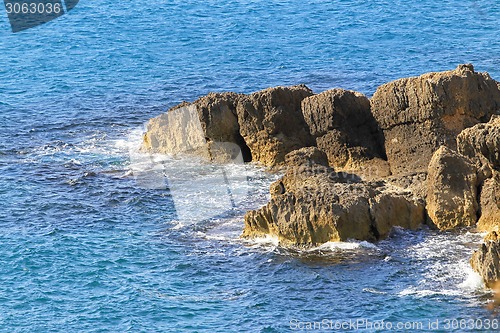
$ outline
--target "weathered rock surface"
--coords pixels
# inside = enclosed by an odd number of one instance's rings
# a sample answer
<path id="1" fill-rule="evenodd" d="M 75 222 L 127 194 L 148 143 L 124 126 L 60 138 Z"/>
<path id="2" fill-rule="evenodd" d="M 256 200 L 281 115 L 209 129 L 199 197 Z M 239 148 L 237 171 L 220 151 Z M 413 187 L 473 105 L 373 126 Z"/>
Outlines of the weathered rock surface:
<path id="1" fill-rule="evenodd" d="M 478 221 L 477 228 L 480 231 L 496 231 L 500 232 L 500 173 L 495 171 L 492 177 L 484 181 L 481 187 L 480 198 L 480 217 Z"/>
<path id="2" fill-rule="evenodd" d="M 147 125 L 147 131 L 144 135 L 143 148 L 149 152 L 158 153 L 175 154 L 184 153 L 201 155 L 208 158 L 209 156 L 207 141 L 198 117 L 197 109 L 196 105 L 185 105 L 170 111 L 150 120 Z"/>
<path id="3" fill-rule="evenodd" d="M 309 166 L 316 165 L 329 166 L 327 156 L 323 151 L 315 147 L 305 147 L 293 151 L 289 153 L 285 156 L 285 162 L 288 167 Z"/>
<path id="4" fill-rule="evenodd" d="M 357 168 L 361 163 L 383 155 L 383 146 L 378 131 L 378 126 L 370 110 L 370 103 L 367 97 L 360 93 L 341 89 L 333 89 L 305 98 L 302 102 L 302 112 L 311 134 L 315 138 L 318 148 L 326 152 L 331 166 L 343 168 L 347 166 L 351 169 Z M 357 166 L 354 162 L 359 162 Z"/>
<path id="5" fill-rule="evenodd" d="M 482 277 L 486 284 L 486 285 L 490 287 L 500 280 L 500 241 L 497 232 L 493 231 L 486 236 L 483 243 L 480 248 L 473 253 L 470 263 L 473 269 Z"/>
<path id="6" fill-rule="evenodd" d="M 478 166 L 485 167 L 485 161 L 488 161 L 491 167 L 500 171 L 500 116 L 493 116 L 489 122 L 476 125 L 470 128 L 464 130 L 457 136 L 457 148 L 460 153 L 475 161 Z"/>
<path id="7" fill-rule="evenodd" d="M 476 168 L 467 158 L 443 146 L 434 153 L 429 166 L 427 181 L 427 209 L 430 220 L 435 226 L 441 230 L 449 230 L 458 227 L 467 227 L 475 225 L 477 221 L 477 214 L 479 207 L 477 200 L 477 190 L 478 182 Z"/>
<path id="8" fill-rule="evenodd" d="M 248 212 L 245 217 L 245 228 L 242 236 L 248 238 L 270 235 L 277 236 L 281 245 L 312 245 L 332 241 L 344 241 L 348 239 L 369 240 L 377 240 L 387 236 L 394 225 L 412 229 L 418 228 L 424 220 L 424 205 L 422 201 L 413 197 L 408 193 L 381 183 L 350 182 L 343 174 L 336 173 L 330 168 L 318 165 L 310 168 L 290 168 L 284 177 L 271 186 L 271 201 L 261 209 Z"/>
<path id="9" fill-rule="evenodd" d="M 147 130 L 144 136 L 143 148 L 149 152 L 174 154 L 181 153 L 193 153 L 207 157 L 214 156 L 216 160 L 224 153 L 226 147 L 222 143 L 233 143 L 239 147 L 246 161 L 251 160 L 250 152 L 241 135 L 236 112 L 236 105 L 240 95 L 233 93 L 211 93 L 191 103 L 184 102 L 165 113 L 148 121 Z"/>
<path id="10" fill-rule="evenodd" d="M 309 132 L 301 111 L 301 103 L 303 99 L 312 95 L 312 91 L 304 85 L 289 87 L 279 87 L 271 88 L 242 97 L 237 106 L 238 121 L 240 125 L 240 132 L 251 152 L 253 160 L 268 166 L 283 165 L 287 153 L 300 148 L 314 145 L 314 141 Z"/>
<path id="11" fill-rule="evenodd" d="M 333 89 L 305 98 L 302 102 L 302 111 L 306 122 L 309 127 L 310 133 L 315 137 L 319 137 L 325 135 L 329 130 L 338 129 L 352 137 L 352 141 L 365 143 L 372 146 L 373 142 L 368 142 L 371 128 L 376 124 L 370 111 L 370 103 L 367 97 L 360 93 L 341 89 Z M 361 130 L 365 137 L 355 131 Z"/>
<path id="12" fill-rule="evenodd" d="M 493 114 L 500 114 L 500 90 L 496 82 L 490 78 L 488 74 L 475 72 L 472 65 L 461 65 L 456 69 L 452 71 L 425 74 L 418 77 L 401 79 L 385 84 L 378 88 L 371 100 L 372 113 L 383 132 L 385 143 L 385 151 L 393 174 L 402 174 L 408 172 L 421 172 L 425 171 L 434 152 L 443 144 L 456 150 L 456 137 L 461 131 L 478 123 L 488 121 Z"/>
<path id="13" fill-rule="evenodd" d="M 394 225 L 415 229 L 426 219 L 440 230 L 476 226 L 481 230 L 490 231 L 499 229 L 500 116 L 500 85 L 485 73 L 476 73 L 471 65 L 461 65 L 453 71 L 425 74 L 419 77 L 398 80 L 379 87 L 371 100 L 359 93 L 340 89 L 332 89 L 316 95 L 304 85 L 271 88 L 247 95 L 231 93 L 209 94 L 192 103 L 183 103 L 149 122 L 144 139 L 144 149 L 151 152 L 170 153 L 186 152 L 204 156 L 218 162 L 233 161 L 240 150 L 246 161 L 255 161 L 270 167 L 286 167 L 288 171 L 282 179 L 271 186 L 271 200 L 264 208 L 247 212 L 243 237 L 277 235 L 282 244 L 303 245 L 350 239 L 375 240 L 385 237 Z"/>
<path id="14" fill-rule="evenodd" d="M 390 176 L 384 179 L 385 182 L 392 185 L 397 187 L 402 188 L 410 192 L 415 196 L 419 198 L 426 199 L 428 190 L 427 185 L 427 172 L 420 172 L 418 173 L 412 173 L 403 175 L 395 176 Z"/>

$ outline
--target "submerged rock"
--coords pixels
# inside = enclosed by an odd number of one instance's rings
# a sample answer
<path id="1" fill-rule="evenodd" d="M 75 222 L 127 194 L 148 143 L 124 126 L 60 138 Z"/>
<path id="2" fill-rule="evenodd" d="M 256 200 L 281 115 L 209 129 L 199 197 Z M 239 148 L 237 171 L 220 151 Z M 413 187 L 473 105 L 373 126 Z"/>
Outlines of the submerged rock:
<path id="1" fill-rule="evenodd" d="M 458 227 L 467 227 L 475 225 L 477 221 L 477 212 L 479 207 L 477 200 L 477 190 L 478 182 L 476 168 L 467 158 L 443 146 L 435 152 L 430 162 L 427 180 L 427 209 L 430 220 L 439 230 L 449 230 Z"/>
<path id="2" fill-rule="evenodd" d="M 474 271 L 476 271 L 481 276 L 488 287 L 494 286 L 500 279 L 500 241 L 497 232 L 493 231 L 486 236 L 483 243 L 480 248 L 473 253 L 470 263 Z"/>
<path id="3" fill-rule="evenodd" d="M 456 136 L 464 129 L 489 120 L 492 114 L 500 114 L 500 90 L 496 81 L 492 80 L 488 74 L 475 72 L 472 65 L 461 65 L 452 71 L 430 73 L 417 77 L 400 79 L 383 85 L 377 89 L 371 101 L 372 112 L 384 134 L 385 151 L 393 174 L 401 174 L 409 172 L 420 172 L 425 171 L 434 152 L 442 145 L 456 150 Z"/>
<path id="4" fill-rule="evenodd" d="M 418 228 L 424 220 L 424 203 L 407 192 L 382 183 L 369 183 L 357 182 L 355 176 L 339 173 L 330 168 L 318 165 L 314 167 L 290 168 L 284 177 L 271 186 L 271 201 L 261 209 L 250 211 L 245 215 L 245 227 L 242 236 L 246 238 L 261 237 L 267 235 L 277 236 L 281 245 L 313 245 L 331 241 L 344 241 L 348 239 L 369 240 L 373 241 L 386 237 L 394 225 L 412 229 Z"/>

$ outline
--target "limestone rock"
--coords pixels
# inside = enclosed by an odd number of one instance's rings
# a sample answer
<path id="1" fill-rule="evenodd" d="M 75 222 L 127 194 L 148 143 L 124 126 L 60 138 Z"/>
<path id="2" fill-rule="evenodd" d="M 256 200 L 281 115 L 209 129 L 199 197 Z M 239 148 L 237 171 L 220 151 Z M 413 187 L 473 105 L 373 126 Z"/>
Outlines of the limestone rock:
<path id="1" fill-rule="evenodd" d="M 316 140 L 317 146 L 327 153 L 331 165 L 335 167 L 343 167 L 348 163 L 350 155 L 355 158 L 359 156 L 365 160 L 382 155 L 382 146 L 377 131 L 378 127 L 370 110 L 370 103 L 367 97 L 360 93 L 341 89 L 333 89 L 305 98 L 302 102 L 302 112 L 311 134 Z"/>
<path id="2" fill-rule="evenodd" d="M 316 139 L 317 147 L 326 153 L 328 158 L 329 164 L 335 167 L 342 167 L 346 165 L 349 160 L 349 145 L 347 135 L 343 132 L 334 128 L 324 135 Z"/>
<path id="3" fill-rule="evenodd" d="M 341 131 L 347 135 L 354 146 L 360 146 L 371 147 L 376 143 L 372 138 L 373 131 L 376 130 L 376 123 L 370 111 L 370 102 L 368 98 L 359 92 L 345 90 L 340 88 L 330 90 L 305 98 L 302 102 L 302 113 L 311 133 L 315 138 L 320 137 L 332 130 L 336 129 Z"/>
<path id="4" fill-rule="evenodd" d="M 311 90 L 303 85 L 289 87 L 279 87 L 271 88 L 242 97 L 237 106 L 238 123 L 240 124 L 240 132 L 251 152 L 253 160 L 268 166 L 273 166 L 283 164 L 287 153 L 306 146 L 313 146 L 314 142 L 309 132 L 301 111 L 301 101 L 312 94 Z"/>
<path id="5" fill-rule="evenodd" d="M 480 217 L 476 228 L 480 231 L 493 231 L 495 230 L 500 232 L 500 173 L 496 172 L 490 179 L 485 180 L 481 187 L 480 200 Z"/>
<path id="6" fill-rule="evenodd" d="M 391 232 L 393 226 L 397 226 L 413 230 L 417 229 L 424 222 L 425 212 L 423 201 L 410 197 L 402 192 L 394 192 L 386 190 L 375 197 L 370 199 L 370 210 L 375 228 L 372 229 L 376 231 L 378 239 L 386 237 Z"/>
<path id="7" fill-rule="evenodd" d="M 206 136 L 210 140 L 216 142 L 227 142 L 240 143 L 242 139 L 239 133 L 239 126 L 236 113 L 236 106 L 238 99 L 241 95 L 229 92 L 227 93 L 210 93 L 207 95 L 200 98 L 193 103 L 197 106 L 197 109 L 202 126 Z"/>
<path id="8" fill-rule="evenodd" d="M 465 157 L 443 146 L 434 153 L 429 165 L 427 183 L 427 210 L 431 221 L 435 226 L 441 230 L 447 230 L 459 227 L 466 227 L 475 225 L 477 221 L 477 213 L 478 209 L 477 196 L 477 191 L 478 181 L 476 171 L 476 167 Z"/>
<path id="9" fill-rule="evenodd" d="M 486 161 L 496 170 L 500 171 L 500 116 L 493 116 L 489 122 L 476 125 L 470 128 L 464 130 L 457 136 L 457 148 L 459 152 L 475 161 L 480 166 L 484 166 Z"/>
<path id="10" fill-rule="evenodd" d="M 287 167 L 308 166 L 312 166 L 310 165 L 316 164 L 324 166 L 328 166 L 328 160 L 326 154 L 322 151 L 315 147 L 305 147 L 293 151 L 289 153 L 285 157 L 285 163 Z"/>
<path id="11" fill-rule="evenodd" d="M 236 111 L 236 106 L 240 95 L 233 93 L 211 93 L 191 103 L 184 102 L 170 110 L 166 113 L 152 119 L 148 122 L 143 145 L 144 150 L 151 152 L 172 154 L 183 153 L 193 153 L 217 160 L 224 157 L 226 145 L 233 143 L 239 147 L 245 161 L 251 160 L 250 152 L 239 132 L 239 126 Z"/>
<path id="12" fill-rule="evenodd" d="M 492 231 L 486 236 L 483 243 L 480 248 L 473 253 L 470 263 L 473 269 L 482 277 L 486 284 L 486 285 L 490 287 L 500 280 L 500 241 L 496 232 Z"/>
<path id="13" fill-rule="evenodd" d="M 424 172 L 434 152 L 443 144 L 455 150 L 456 146 L 456 136 L 464 129 L 489 120 L 492 114 L 500 114 L 500 90 L 496 82 L 486 73 L 475 72 L 472 65 L 461 65 L 453 71 L 430 73 L 417 77 L 401 79 L 385 84 L 378 88 L 371 100 L 371 110 L 383 133 L 385 140 L 385 152 L 393 174 L 401 174 L 409 172 Z"/>
<path id="14" fill-rule="evenodd" d="M 147 125 L 147 130 L 144 135 L 143 148 L 147 151 L 155 153 L 174 154 L 197 154 L 209 158 L 208 146 L 201 123 L 198 116 L 196 105 L 186 105 L 181 107 L 173 109 L 150 120 Z"/>
<path id="15" fill-rule="evenodd" d="M 271 186 L 271 201 L 261 209 L 248 212 L 245 217 L 245 228 L 242 236 L 246 238 L 260 237 L 268 235 L 277 236 L 281 245 L 297 245 L 302 246 L 319 244 L 331 241 L 344 241 L 348 239 L 369 240 L 373 241 L 387 236 L 394 225 L 415 229 L 424 221 L 424 206 L 423 202 L 382 183 L 373 183 L 351 182 L 345 179 L 343 175 L 335 172 L 330 168 L 318 165 L 313 168 L 289 169 L 284 177 Z"/>
<path id="16" fill-rule="evenodd" d="M 396 176 L 391 176 L 384 179 L 387 183 L 399 188 L 407 190 L 411 193 L 416 197 L 424 199 L 427 195 L 427 172 L 421 172 L 419 173 L 414 173 Z"/>

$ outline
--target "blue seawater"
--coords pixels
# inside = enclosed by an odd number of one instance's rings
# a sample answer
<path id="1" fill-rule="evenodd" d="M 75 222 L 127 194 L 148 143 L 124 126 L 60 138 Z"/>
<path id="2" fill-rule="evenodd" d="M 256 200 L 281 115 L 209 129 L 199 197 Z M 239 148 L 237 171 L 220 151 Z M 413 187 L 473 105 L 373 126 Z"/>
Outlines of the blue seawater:
<path id="1" fill-rule="evenodd" d="M 192 100 L 211 91 L 233 91 L 245 93 L 276 85 L 306 84 L 317 92 L 338 86 L 372 95 L 378 85 L 402 77 L 455 68 L 460 63 L 474 63 L 476 70 L 489 72 L 493 78 L 500 79 L 500 4 L 492 0 L 398 1 L 304 1 L 218 0 L 127 1 L 83 0 L 69 14 L 36 28 L 12 34 L 5 13 L 0 20 L 0 332 L 269 332 L 310 331 L 308 327 L 334 331 L 333 321 L 365 321 L 379 326 L 348 328 L 352 331 L 389 331 L 380 321 L 393 324 L 394 331 L 410 331 L 412 323 L 422 323 L 421 331 L 478 331 L 478 327 L 468 330 L 452 320 L 496 320 L 495 316 L 483 306 L 489 296 L 481 289 L 468 267 L 468 258 L 480 239 L 480 235 L 437 234 L 428 230 L 413 232 L 397 230 L 389 239 L 376 244 L 360 243 L 329 244 L 310 250 L 282 249 L 270 240 L 246 242 L 239 239 L 244 209 L 264 205 L 272 177 L 254 166 L 248 166 L 252 195 L 244 207 L 196 224 L 181 225 L 169 189 L 141 189 L 131 171 L 130 148 L 137 144 L 134 134 L 149 119 L 183 100 Z M 396 328 L 398 321 L 410 326 Z M 194 200 L 208 200 L 202 194 Z"/>

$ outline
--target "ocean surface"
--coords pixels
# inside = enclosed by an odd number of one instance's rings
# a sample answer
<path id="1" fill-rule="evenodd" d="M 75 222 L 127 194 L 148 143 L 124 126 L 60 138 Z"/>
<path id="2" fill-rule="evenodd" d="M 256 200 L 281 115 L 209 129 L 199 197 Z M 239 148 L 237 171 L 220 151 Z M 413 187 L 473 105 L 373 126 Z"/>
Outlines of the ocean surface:
<path id="1" fill-rule="evenodd" d="M 309 250 L 280 248 L 273 239 L 241 241 L 244 211 L 262 206 L 268 198 L 268 186 L 278 175 L 267 174 L 256 165 L 237 165 L 221 170 L 189 160 L 157 157 L 146 170 L 137 152 L 144 122 L 184 100 L 190 101 L 213 90 L 247 93 L 275 85 L 306 84 L 316 92 L 339 86 L 372 95 L 377 86 L 397 78 L 454 68 L 461 63 L 473 63 L 477 71 L 485 71 L 500 80 L 500 3 L 493 0 L 399 1 L 211 1 L 127 1 L 81 0 L 74 10 L 52 22 L 18 33 L 12 33 L 3 6 L 0 29 L 0 332 L 280 332 L 312 330 L 336 331 L 334 323 L 360 322 L 361 327 L 345 326 L 344 331 L 389 331 L 388 322 L 395 331 L 410 331 L 415 322 L 423 325 L 418 331 L 479 331 L 478 320 L 486 327 L 498 318 L 484 306 L 490 297 L 469 268 L 468 260 L 482 235 L 395 230 L 389 239 L 373 244 L 363 242 L 333 243 Z M 214 212 L 217 198 L 208 183 L 195 180 L 193 174 L 218 174 L 210 184 L 220 184 L 245 195 Z M 153 170 L 156 164 L 163 186 L 145 186 L 136 175 Z M 191 192 L 171 191 L 169 178 L 188 184 Z M 470 330 L 460 320 L 477 321 Z"/>

